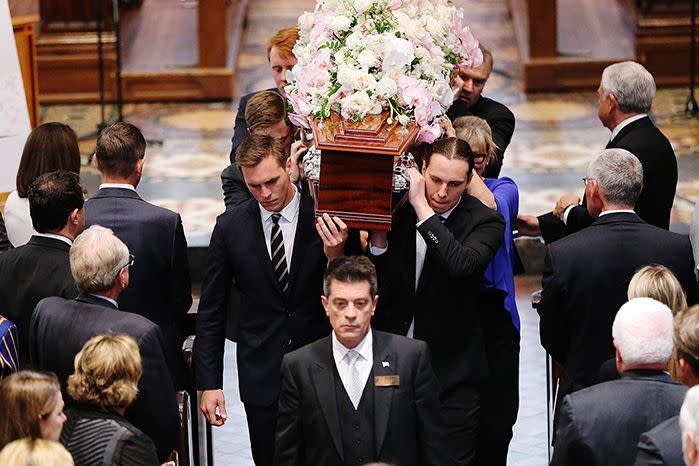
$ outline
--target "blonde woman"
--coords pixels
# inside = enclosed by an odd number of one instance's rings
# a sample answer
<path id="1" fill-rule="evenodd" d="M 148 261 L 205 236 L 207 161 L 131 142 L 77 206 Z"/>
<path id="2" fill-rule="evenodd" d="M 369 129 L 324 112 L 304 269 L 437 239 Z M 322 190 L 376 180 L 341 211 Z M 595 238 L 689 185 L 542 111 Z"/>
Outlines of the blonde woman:
<path id="1" fill-rule="evenodd" d="M 28 437 L 11 442 L 5 446 L 0 453 L 0 466 L 74 466 L 73 460 L 69 452 L 60 444 L 54 441 L 50 441 Z"/>
<path id="2" fill-rule="evenodd" d="M 136 342 L 132 337 L 124 335 L 102 335 L 90 338 L 75 358 L 75 370 L 68 380 L 68 392 L 77 404 L 67 412 L 67 421 L 60 438 L 61 442 L 73 456 L 76 466 L 125 466 L 129 465 L 156 466 L 160 464 L 152 440 L 124 418 L 125 409 L 135 400 L 138 393 L 138 383 L 142 374 L 141 356 Z"/>
<path id="3" fill-rule="evenodd" d="M 26 437 L 58 441 L 62 427 L 66 419 L 63 413 L 64 402 L 62 397 L 58 380 L 54 374 L 29 371 L 20 371 L 9 376 L 0 383 L 0 406 L 2 410 L 0 417 L 0 448 L 15 440 Z"/>

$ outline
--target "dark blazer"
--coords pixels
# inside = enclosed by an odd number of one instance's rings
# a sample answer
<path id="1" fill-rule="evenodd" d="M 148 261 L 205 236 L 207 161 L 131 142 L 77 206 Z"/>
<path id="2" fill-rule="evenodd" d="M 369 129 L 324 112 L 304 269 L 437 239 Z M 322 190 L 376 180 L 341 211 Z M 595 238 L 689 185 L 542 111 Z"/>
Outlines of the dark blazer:
<path id="1" fill-rule="evenodd" d="M 427 341 L 432 357 L 432 364 L 443 390 L 462 383 L 478 384 L 487 378 L 487 368 L 477 300 L 482 274 L 504 239 L 504 220 L 500 214 L 488 208 L 475 198 L 465 194 L 443 225 L 437 214 L 425 221 L 418 229 L 428 245 L 417 291 L 415 285 L 416 214 L 409 203 L 400 208 L 395 217 L 392 230 L 388 235 L 388 251 L 372 258 L 377 268 L 380 298 L 375 318 L 375 328 L 406 336 L 413 314 L 415 319 L 414 338 Z"/>
<path id="2" fill-rule="evenodd" d="M 236 151 L 238 147 L 249 135 L 247 124 L 245 118 L 245 113 L 247 105 L 251 97 L 255 95 L 258 92 L 252 92 L 241 97 L 236 115 L 234 130 L 234 134 L 231 141 L 232 145 L 230 156 L 230 160 L 232 164 L 235 162 Z M 275 87 L 267 89 L 263 91 L 270 91 L 279 93 L 279 90 Z"/>
<path id="3" fill-rule="evenodd" d="M 635 272 L 644 265 L 657 264 L 666 266 L 675 274 L 687 294 L 689 305 L 693 304 L 696 293 L 696 282 L 694 278 L 694 263 L 688 238 L 645 223 L 635 213 L 618 213 L 600 216 L 592 226 L 549 245 L 546 256 L 542 284 L 542 298 L 537 310 L 540 316 L 540 333 L 541 343 L 554 359 L 564 364 L 558 391 L 558 404 L 568 394 L 596 383 L 601 364 L 615 354 L 611 332 L 612 324 L 618 310 L 627 300 L 628 283 Z"/>
<path id="4" fill-rule="evenodd" d="M 682 435 L 679 423 L 679 416 L 675 416 L 665 421 L 648 431 L 642 434 L 637 446 L 637 453 L 635 466 L 682 466 L 684 462 L 682 447 Z"/>
<path id="5" fill-rule="evenodd" d="M 151 439 L 124 418 L 115 413 L 110 413 L 88 405 L 74 406 L 66 412 L 67 419 L 61 431 L 60 442 L 69 452 L 78 466 L 160 466 L 160 462 L 157 457 L 155 447 Z"/>
<path id="6" fill-rule="evenodd" d="M 554 444 L 554 451 L 551 466 L 601 466 L 605 465 L 618 466 L 633 465 L 636 455 L 636 447 L 641 434 L 661 422 L 677 414 L 683 402 L 687 387 L 676 383 L 665 373 L 660 371 L 627 371 L 620 380 L 612 381 L 593 386 L 566 396 L 562 406 Z"/>
<path id="7" fill-rule="evenodd" d="M 197 387 L 201 390 L 222 388 L 224 342 L 226 322 L 226 309 L 231 282 L 235 280 L 240 293 L 237 357 L 240 393 L 242 402 L 258 406 L 269 406 L 276 402 L 280 386 L 280 369 L 283 355 L 328 334 L 330 327 L 320 302 L 322 291 L 322 277 L 327 260 L 323 252 L 322 243 L 315 230 L 313 200 L 307 196 L 301 196 L 298 221 L 291 260 L 289 289 L 286 296 L 281 292 L 266 246 L 258 202 L 252 199 L 219 216 L 212 234 L 206 270 L 197 317 L 196 358 Z"/>
<path id="8" fill-rule="evenodd" d="M 97 224 L 112 230 L 116 236 L 126 244 L 135 261 L 129 270 L 130 276 L 129 285 L 118 298 L 120 308 L 143 316 L 161 327 L 166 344 L 166 354 L 174 381 L 178 387 L 184 386 L 185 375 L 181 350 L 182 340 L 179 335 L 177 326 L 185 317 L 192 303 L 191 286 L 187 253 L 187 246 L 180 215 L 167 209 L 156 206 L 145 201 L 132 189 L 106 188 L 99 190 L 85 202 L 86 222 L 88 226 Z"/>
<path id="9" fill-rule="evenodd" d="M 671 212 L 678 179 L 677 161 L 670 142 L 654 124 L 650 118 L 646 117 L 633 122 L 622 129 L 616 137 L 608 143 L 605 149 L 618 148 L 627 150 L 636 156 L 643 166 L 643 188 L 635 207 L 636 213 L 646 222 L 664 229 L 669 229 Z M 539 221 L 543 238 L 547 244 L 566 235 L 580 230 L 592 224 L 595 220 L 587 213 L 586 200 L 583 195 L 582 205 L 571 208 L 565 225 L 551 213 L 540 216 Z"/>
<path id="10" fill-rule="evenodd" d="M 136 400 L 126 412 L 126 418 L 151 438 L 156 446 L 159 458 L 164 461 L 176 445 L 179 433 L 179 415 L 174 385 L 171 380 L 165 358 L 163 337 L 159 327 L 143 316 L 119 310 L 106 300 L 91 295 L 81 294 L 72 301 L 57 297 L 43 299 L 37 306 L 31 321 L 31 345 L 32 357 L 38 369 L 55 372 L 64 388 L 69 375 L 74 372 L 74 357 L 91 337 L 111 332 L 131 336 L 137 341 L 142 359 L 143 374 L 139 384 L 139 394 Z"/>
<path id="11" fill-rule="evenodd" d="M 430 363 L 429 350 L 424 342 L 382 332 L 373 331 L 373 376 L 398 375 L 399 387 L 374 387 L 374 413 L 376 460 L 403 466 L 416 465 L 451 465 L 453 461 L 444 454 L 448 450 L 443 443 L 444 427 L 439 411 L 439 387 Z M 322 465 L 329 466 L 344 464 L 342 439 L 335 384 L 335 362 L 333 357 L 331 336 L 327 336 L 285 356 L 282 365 L 282 389 L 279 401 L 275 455 L 275 465 L 286 466 Z M 368 379 L 367 384 L 373 383 L 373 379 Z"/>
<path id="12" fill-rule="evenodd" d="M 70 245 L 60 240 L 37 236 L 32 236 L 27 244 L 0 254 L 0 313 L 16 325 L 19 336 L 18 349 L 20 357 L 20 369 L 31 369 L 29 343 L 29 326 L 33 311 L 39 301 L 44 298 L 54 296 L 73 298 L 78 294 L 70 268 L 69 257 Z"/>
<path id="13" fill-rule="evenodd" d="M 0 212 L 0 252 L 10 249 L 11 245 L 8 238 L 4 221 L 2 214 Z"/>
<path id="14" fill-rule="evenodd" d="M 486 120 L 492 131 L 493 135 L 493 139 L 498 148 L 496 151 L 496 156 L 490 164 L 485 168 L 485 177 L 494 178 L 498 177 L 503 163 L 504 153 L 510 143 L 515 127 L 515 118 L 512 112 L 504 105 L 496 101 L 486 97 L 481 96 L 472 106 L 467 107 L 464 101 L 458 100 L 451 105 L 447 112 L 448 117 L 453 121 L 458 117 L 471 115 L 479 117 Z"/>

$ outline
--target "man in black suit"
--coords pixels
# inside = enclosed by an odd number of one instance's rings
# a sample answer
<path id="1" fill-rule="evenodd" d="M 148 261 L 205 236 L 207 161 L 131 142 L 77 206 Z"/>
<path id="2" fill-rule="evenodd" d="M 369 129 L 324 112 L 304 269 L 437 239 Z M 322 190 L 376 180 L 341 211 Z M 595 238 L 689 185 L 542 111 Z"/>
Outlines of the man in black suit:
<path id="1" fill-rule="evenodd" d="M 93 226 L 84 231 L 75 241 L 70 251 L 70 265 L 80 292 L 77 298 L 71 300 L 58 297 L 45 298 L 38 303 L 31 321 L 31 353 L 37 369 L 55 372 L 65 389 L 68 376 L 73 373 L 75 356 L 90 338 L 105 333 L 125 334 L 134 337 L 138 343 L 143 365 L 143 374 L 139 384 L 139 394 L 136 400 L 126 411 L 126 417 L 138 428 L 147 434 L 156 446 L 160 460 L 164 461 L 176 445 L 179 432 L 179 417 L 175 391 L 165 358 L 164 341 L 160 327 L 140 315 L 120 310 L 117 300 L 130 281 L 129 268 L 134 264 L 134 256 L 130 255 L 127 247 L 109 230 L 99 226 Z"/>
<path id="2" fill-rule="evenodd" d="M 669 141 L 653 123 L 648 116 L 656 90 L 653 76 L 640 64 L 633 62 L 623 62 L 608 66 L 604 71 L 598 91 L 598 115 L 600 120 L 612 133 L 605 149 L 618 148 L 628 150 L 640 160 L 644 170 L 643 188 L 634 210 L 644 222 L 668 230 L 670 218 L 678 177 L 676 157 Z M 583 196 L 582 204 L 577 196 L 562 196 L 552 212 L 536 217 L 529 215 L 520 215 L 516 225 L 523 236 L 542 236 L 547 244 L 591 225 L 595 220 L 586 210 L 587 197 Z"/>
<path id="3" fill-rule="evenodd" d="M 462 67 L 459 71 L 456 82 L 460 87 L 459 97 L 446 112 L 452 122 L 461 116 L 476 116 L 486 120 L 492 131 L 492 137 L 497 147 L 495 156 L 485 170 L 485 177 L 494 178 L 498 177 L 502 167 L 505 152 L 511 140 L 515 127 L 515 118 L 512 112 L 504 105 L 494 100 L 481 95 L 485 85 L 493 69 L 494 61 L 492 52 L 481 44 L 480 49 L 483 55 L 483 62 L 479 67 L 473 68 Z"/>
<path id="4" fill-rule="evenodd" d="M 554 452 L 551 465 L 579 466 L 609 466 L 632 465 L 636 456 L 636 445 L 641 434 L 649 428 L 676 414 L 679 410 L 687 388 L 673 381 L 665 371 L 672 352 L 672 313 L 668 307 L 650 298 L 636 298 L 621 306 L 612 325 L 617 368 L 622 375 L 621 379 L 595 385 L 565 396 L 562 405 L 554 443 Z"/>
<path id="5" fill-rule="evenodd" d="M 678 416 L 674 416 L 641 435 L 637 448 L 638 449 L 635 466 L 656 466 L 661 465 L 670 466 L 683 464 L 682 443 L 682 435 Z M 675 351 L 682 383 L 689 387 L 699 386 L 699 306 L 693 306 L 675 315 L 674 321 L 674 339 Z"/>
<path id="6" fill-rule="evenodd" d="M 316 232 L 313 201 L 309 196 L 301 196 L 290 179 L 291 163 L 280 140 L 267 135 L 254 134 L 244 140 L 237 152 L 237 162 L 241 168 L 247 185 L 254 197 L 219 216 L 211 238 L 208 260 L 197 317 L 196 358 L 197 387 L 203 391 L 200 407 L 211 424 L 221 426 L 226 420 L 225 402 L 222 387 L 226 306 L 229 301 L 230 283 L 234 280 L 240 292 L 237 356 L 240 393 L 246 412 L 254 461 L 257 466 L 272 465 L 280 378 L 280 369 L 283 355 L 328 334 L 329 327 L 318 298 L 321 293 L 322 279 L 327 260 L 341 254 L 343 248 L 326 248 Z M 346 226 L 337 218 L 341 231 L 334 231 L 346 239 Z"/>
<path id="7" fill-rule="evenodd" d="M 382 461 L 403 465 L 448 465 L 453 463 L 447 454 L 439 405 L 439 386 L 431 366 L 427 345 L 423 342 L 371 329 L 371 319 L 378 303 L 376 270 L 367 257 L 354 256 L 335 259 L 328 267 L 324 276 L 322 303 L 333 329 L 332 334 L 284 356 L 282 364 L 282 385 L 279 401 L 275 454 L 275 465 L 293 466 L 318 465 L 363 465 L 371 461 Z"/>
<path id="8" fill-rule="evenodd" d="M 292 131 L 287 122 L 287 103 L 278 92 L 263 91 L 256 94 L 250 98 L 245 111 L 245 117 L 247 128 L 251 134 L 263 134 L 282 139 L 286 153 L 291 157 L 292 162 L 290 175 L 292 182 L 296 184 L 300 191 L 307 194 L 304 184 L 299 182 L 302 177 L 302 170 L 298 161 L 307 150 L 306 142 L 302 141 L 296 141 L 292 143 Z M 224 194 L 224 200 L 227 210 L 252 198 L 239 167 L 235 161 L 221 172 L 222 187 Z"/>
<path id="9" fill-rule="evenodd" d="M 142 315 L 160 327 L 165 339 L 167 359 L 176 387 L 185 387 L 185 370 L 181 350 L 183 339 L 178 328 L 192 304 L 191 287 L 187 254 L 187 245 L 180 215 L 167 209 L 153 205 L 142 199 L 136 191 L 143 170 L 146 142 L 139 129 L 128 123 L 114 123 L 102 131 L 97 141 L 93 162 L 101 174 L 102 182 L 99 189 L 85 204 L 87 224 L 110 228 L 138 259 L 130 270 L 131 284 L 119 297 L 120 308 Z"/>
<path id="10" fill-rule="evenodd" d="M 696 285 L 691 247 L 688 238 L 645 223 L 632 209 L 642 189 L 643 169 L 637 158 L 624 149 L 607 149 L 591 162 L 587 170 L 586 187 L 587 209 L 593 217 L 598 217 L 592 226 L 549 245 L 546 255 L 542 283 L 542 298 L 539 306 L 541 343 L 554 359 L 564 364 L 558 390 L 558 404 L 568 394 L 596 383 L 600 365 L 614 355 L 610 330 L 616 312 L 625 301 L 628 284 L 634 273 L 644 265 L 657 264 L 666 266 L 674 273 L 684 288 L 689 303 L 693 304 L 696 294 Z"/>
<path id="11" fill-rule="evenodd" d="M 40 176 L 31 184 L 28 195 L 33 226 L 36 232 L 27 244 L 0 254 L 0 313 L 16 325 L 19 336 L 18 348 L 21 368 L 31 369 L 29 345 L 29 323 L 36 304 L 43 298 L 54 296 L 73 298 L 78 294 L 70 268 L 69 259 L 69 250 L 74 239 L 83 231 L 85 224 L 83 192 L 77 174 L 64 171 L 56 171 Z"/>
<path id="12" fill-rule="evenodd" d="M 467 143 L 454 137 L 437 141 L 427 150 L 421 173 L 414 168 L 409 169 L 411 178 L 409 200 L 396 214 L 390 233 L 371 231 L 370 252 L 378 270 L 381 297 L 374 322 L 377 329 L 422 340 L 428 344 L 432 357 L 432 364 L 441 386 L 440 399 L 442 415 L 447 425 L 449 446 L 460 465 L 473 462 L 479 420 L 480 384 L 486 379 L 488 370 L 477 302 L 482 274 L 504 239 L 504 222 L 502 216 L 466 193 L 473 171 L 473 154 Z"/>
<path id="13" fill-rule="evenodd" d="M 286 94 L 284 88 L 287 85 L 286 76 L 287 71 L 291 71 L 297 60 L 292 50 L 298 38 L 298 27 L 294 27 L 284 28 L 280 30 L 268 41 L 267 52 L 267 56 L 275 83 L 275 87 L 265 90 L 268 91 L 278 92 L 284 98 Z M 230 155 L 231 164 L 235 164 L 236 151 L 238 147 L 249 135 L 249 126 L 246 122 L 246 109 L 250 98 L 256 94 L 256 91 L 245 95 L 241 97 L 237 111 Z"/>

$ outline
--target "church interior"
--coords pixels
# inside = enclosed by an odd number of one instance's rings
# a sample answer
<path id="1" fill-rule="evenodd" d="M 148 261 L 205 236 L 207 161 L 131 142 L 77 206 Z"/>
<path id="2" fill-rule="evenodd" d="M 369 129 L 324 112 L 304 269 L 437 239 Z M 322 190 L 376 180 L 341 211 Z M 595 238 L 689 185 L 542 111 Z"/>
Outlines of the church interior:
<path id="1" fill-rule="evenodd" d="M 196 311 L 209 243 L 216 219 L 224 210 L 220 173 L 227 167 L 239 97 L 274 86 L 266 54 L 267 40 L 274 30 L 296 25 L 299 15 L 314 8 L 315 0 L 143 0 L 139 1 L 9 0 L 32 127 L 51 120 L 65 123 L 77 132 L 82 159 L 81 180 L 88 196 L 99 188 L 100 177 L 91 160 L 100 125 L 122 118 L 140 128 L 147 141 L 144 174 L 138 190 L 143 199 L 181 214 L 188 248 Z M 687 235 L 695 203 L 699 196 L 699 117 L 686 111 L 689 92 L 690 0 L 455 0 L 475 38 L 493 51 L 494 67 L 483 94 L 506 105 L 515 114 L 516 126 L 503 162 L 502 175 L 514 179 L 519 189 L 519 212 L 537 215 L 550 211 L 562 193 L 582 195 L 587 164 L 607 143 L 610 132 L 599 123 L 597 90 L 601 72 L 608 64 L 628 60 L 640 61 L 654 75 L 658 88 L 650 116 L 671 142 L 677 158 L 678 183 L 671 215 L 671 231 Z M 547 400 L 548 361 L 539 341 L 539 317 L 532 307 L 531 294 L 540 289 L 545 246 L 539 238 L 520 238 L 515 241 L 526 272 L 516 277 L 517 299 L 521 320 L 520 406 L 509 451 L 509 465 L 546 465 L 550 454 L 547 439 L 550 434 Z M 224 427 L 213 429 L 211 447 L 216 465 L 253 466 L 243 408 L 237 390 L 235 343 L 226 341 L 224 383 L 230 419 Z M 1 206 L 8 192 L 0 195 Z M 118 8 L 118 21 L 112 8 Z"/>

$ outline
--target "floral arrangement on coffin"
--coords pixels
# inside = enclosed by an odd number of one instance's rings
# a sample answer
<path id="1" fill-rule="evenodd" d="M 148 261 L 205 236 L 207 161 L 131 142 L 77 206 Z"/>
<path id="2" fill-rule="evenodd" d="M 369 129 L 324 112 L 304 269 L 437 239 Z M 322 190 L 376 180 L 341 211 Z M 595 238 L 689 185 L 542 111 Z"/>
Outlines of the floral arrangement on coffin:
<path id="1" fill-rule="evenodd" d="M 406 127 L 413 120 L 419 127 L 418 140 L 430 143 L 443 133 L 438 121 L 452 103 L 455 95 L 449 84 L 451 78 L 460 66 L 480 66 L 482 54 L 468 27 L 463 26 L 463 10 L 457 8 L 448 0 L 317 0 L 316 9 L 299 17 L 299 38 L 293 50 L 298 62 L 288 75 L 287 98 L 293 110 L 289 116 L 294 125 L 310 128 L 310 120 L 329 118 L 331 110 L 337 112 L 344 118 L 358 123 L 367 115 L 390 111 L 388 124 L 398 123 Z"/>

